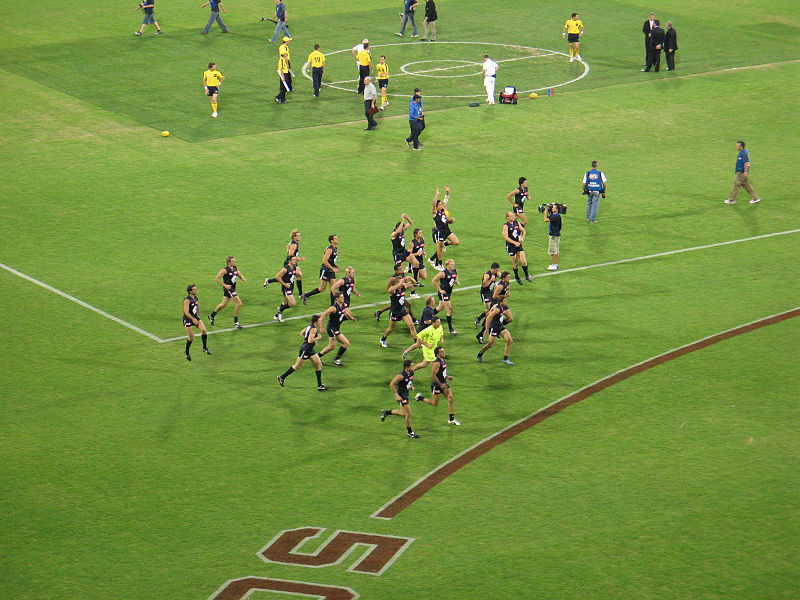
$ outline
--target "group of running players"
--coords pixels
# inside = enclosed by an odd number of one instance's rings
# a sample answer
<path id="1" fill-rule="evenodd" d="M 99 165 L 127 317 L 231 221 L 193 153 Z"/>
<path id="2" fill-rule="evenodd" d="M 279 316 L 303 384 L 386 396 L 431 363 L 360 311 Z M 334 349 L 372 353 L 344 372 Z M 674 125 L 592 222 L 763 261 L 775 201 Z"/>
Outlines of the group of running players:
<path id="1" fill-rule="evenodd" d="M 433 221 L 432 237 L 436 247 L 427 262 L 437 273 L 430 281 L 437 291 L 438 303 L 433 295 L 429 295 L 419 318 L 415 317 L 408 299 L 421 297 L 415 292 L 427 278 L 425 243 L 421 228 L 415 228 L 410 243 L 406 243 L 405 233 L 414 223 L 404 212 L 390 234 L 395 271 L 386 284 L 389 304 L 373 313 L 379 323 L 382 312 L 390 311 L 390 322 L 380 339 L 381 347 L 388 348 L 387 339 L 400 321 L 408 328 L 413 344 L 403 351 L 403 368 L 388 384 L 400 407 L 380 412 L 382 422 L 389 415 L 404 416 L 408 437 L 419 438 L 412 428 L 410 399 L 415 371 L 431 365 L 431 398 L 417 392 L 413 400 L 437 406 L 442 395 L 448 400 L 449 424 L 460 426 L 454 415 L 454 401 L 444 348 L 441 344 L 444 333 L 440 312 L 444 311 L 450 335 L 459 335 L 453 326 L 451 296 L 456 286 L 460 285 L 454 259 L 442 259 L 447 246 L 458 245 L 459 240 L 449 227 L 454 221 L 449 212 L 450 189 L 446 185 L 443 199 L 437 187 L 431 209 Z M 273 318 L 282 323 L 284 310 L 296 306 L 295 285 L 302 303 L 330 287 L 330 305 L 324 312 L 314 315 L 300 333 L 303 339 L 296 362 L 276 378 L 283 388 L 287 378 L 309 360 L 315 365 L 318 391 L 329 389 L 322 381 L 323 356 L 339 348 L 331 364 L 340 366 L 350 343 L 341 330 L 345 320 L 357 321 L 350 308 L 352 297 L 362 295 L 356 290 L 355 270 L 348 266 L 343 277 L 338 277 L 338 236 L 328 236 L 329 244 L 323 254 L 318 287 L 304 293 L 302 287 L 302 274 L 297 263 L 307 259 L 299 254 L 300 231 L 296 229 L 291 232 L 283 266 L 274 277 L 265 279 L 263 287 L 276 283 L 281 284 L 282 300 Z M 485 309 L 473 320 L 478 331 L 476 338 L 481 345 L 476 359 L 483 364 L 485 354 L 500 336 L 505 342 L 503 363 L 513 365 L 509 355 L 513 339 L 505 326 L 513 320 L 508 304 L 511 275 L 496 262 L 482 276 L 480 295 Z M 502 231 L 517 283 L 523 285 L 517 267 L 522 266 L 525 278 L 530 281 L 523 247 L 525 218 L 524 205 L 529 196 L 526 178 L 520 177 L 518 186 L 507 195 L 513 208 L 507 215 Z M 237 280 L 247 281 L 236 265 L 236 257 L 230 256 L 214 280 L 223 287 L 223 300 L 208 317 L 213 326 L 218 312 L 234 299 L 234 327 L 241 328 L 238 317 L 242 302 L 236 291 Z M 191 362 L 190 349 L 196 328 L 201 332 L 204 353 L 211 354 L 207 346 L 207 330 L 199 315 L 196 285 L 189 285 L 184 303 L 183 322 L 187 332 L 185 358 Z M 327 316 L 328 345 L 318 352 L 314 347 L 323 337 L 323 325 Z M 414 350 L 422 348 L 423 361 L 416 363 L 408 357 Z"/>

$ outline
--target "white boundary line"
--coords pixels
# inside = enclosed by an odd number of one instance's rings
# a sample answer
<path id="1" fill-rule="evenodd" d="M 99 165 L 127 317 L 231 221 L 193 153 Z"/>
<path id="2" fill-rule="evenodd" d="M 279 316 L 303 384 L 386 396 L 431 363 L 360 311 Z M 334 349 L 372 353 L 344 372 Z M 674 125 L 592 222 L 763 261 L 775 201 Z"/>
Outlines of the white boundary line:
<path id="1" fill-rule="evenodd" d="M 548 49 L 524 46 L 517 44 L 512 44 L 492 42 L 460 41 L 443 41 L 435 44 L 440 45 L 445 44 L 480 45 L 519 48 L 542 51 L 548 53 L 544 56 L 561 55 L 567 58 L 568 54 Z M 517 91 L 522 94 L 565 86 L 575 82 L 587 76 L 590 70 L 589 65 L 582 60 L 578 60 L 584 67 L 583 73 L 577 77 L 565 82 L 546 85 L 539 88 Z M 456 95 L 426 95 L 425 98 L 476 98 L 483 97 L 483 94 Z M 375 48 L 410 45 L 419 45 L 419 42 L 399 42 L 372 46 L 371 48 Z M 344 88 L 324 81 L 321 85 L 351 93 L 358 93 L 351 88 Z M 329 56 L 351 51 L 350 47 L 328 53 L 325 56 Z M 312 80 L 310 76 L 305 63 L 300 71 L 307 79 Z M 387 94 L 393 97 L 407 97 L 409 94 Z"/>
<path id="2" fill-rule="evenodd" d="M 100 315 L 107 318 L 155 341 L 161 343 L 165 341 L 157 336 L 119 318 L 93 306 L 77 298 L 8 266 L 0 262 L 0 267 L 13 274 L 45 289 L 71 301 Z"/>
<path id="3" fill-rule="evenodd" d="M 642 256 L 554 271 L 533 274 L 532 278 L 548 277 L 568 273 L 622 264 L 688 252 L 784 235 L 800 233 L 800 229 L 793 229 L 740 239 L 726 241 L 668 251 Z M 388 303 L 388 299 L 382 301 L 359 305 L 350 307 L 351 311 L 355 310 L 382 306 Z M 243 329 L 247 328 L 278 324 L 277 320 L 242 325 Z M 294 320 L 309 319 L 314 313 L 284 317 L 285 321 Z M 236 327 L 220 329 L 209 330 L 208 335 L 236 331 Z M 478 289 L 481 285 L 459 286 L 453 293 Z M 186 339 L 186 335 L 158 340 L 162 343 L 177 341 Z"/>
<path id="4" fill-rule="evenodd" d="M 784 231 L 765 234 L 750 237 L 679 249 L 636 257 L 543 273 L 532 274 L 533 278 L 545 277 L 645 260 L 699 250 L 785 235 L 800 233 L 800 229 L 793 229 Z M 185 335 L 167 338 L 161 338 L 113 315 L 95 307 L 79 299 L 0 262 L 0 268 L 71 301 L 142 335 L 159 343 L 167 343 L 186 339 Z M 389 301 L 380 301 L 351 307 L 355 310 L 385 305 Z M 242 325 L 242 329 L 278 324 L 275 320 Z M 285 321 L 311 318 L 313 313 L 285 317 Z M 237 328 L 226 328 L 207 331 L 209 335 L 234 331 Z M 468 291 L 478 289 L 480 285 L 458 287 L 454 292 Z"/>
<path id="5" fill-rule="evenodd" d="M 478 446 L 523 422 L 547 410 L 567 398 L 575 395 L 601 382 L 612 378 L 621 373 L 657 359 L 665 355 L 673 353 L 685 348 L 702 342 L 708 339 L 722 335 L 728 332 L 748 326 L 796 310 L 800 307 L 796 307 L 764 317 L 709 335 L 658 354 L 605 376 L 563 396 L 558 399 L 481 440 L 433 469 L 399 493 L 373 513 L 370 518 L 385 520 L 391 520 L 391 517 L 379 517 L 378 514 L 421 482 L 446 465 L 451 463 Z"/>

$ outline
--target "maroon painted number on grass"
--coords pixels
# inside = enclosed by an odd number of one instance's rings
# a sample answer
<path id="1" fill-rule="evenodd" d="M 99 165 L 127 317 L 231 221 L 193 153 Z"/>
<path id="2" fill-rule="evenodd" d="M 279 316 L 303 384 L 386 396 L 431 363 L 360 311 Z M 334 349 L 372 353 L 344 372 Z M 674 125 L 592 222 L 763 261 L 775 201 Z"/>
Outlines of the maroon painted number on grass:
<path id="1" fill-rule="evenodd" d="M 268 545 L 258 553 L 265 561 L 312 567 L 322 567 L 337 564 L 358 544 L 372 546 L 371 550 L 359 561 L 348 570 L 355 572 L 377 575 L 381 574 L 397 556 L 412 542 L 413 538 L 396 537 L 365 533 L 338 530 L 316 553 L 302 553 L 295 550 L 308 539 L 319 536 L 325 529 L 309 527 L 283 531 Z"/>
<path id="2" fill-rule="evenodd" d="M 227 582 L 225 586 L 214 595 L 210 600 L 242 600 L 246 598 L 254 591 L 271 591 L 294 595 L 309 596 L 323 600 L 356 600 L 360 595 L 348 588 L 322 585 L 303 582 L 282 580 L 257 577 L 246 577 Z"/>

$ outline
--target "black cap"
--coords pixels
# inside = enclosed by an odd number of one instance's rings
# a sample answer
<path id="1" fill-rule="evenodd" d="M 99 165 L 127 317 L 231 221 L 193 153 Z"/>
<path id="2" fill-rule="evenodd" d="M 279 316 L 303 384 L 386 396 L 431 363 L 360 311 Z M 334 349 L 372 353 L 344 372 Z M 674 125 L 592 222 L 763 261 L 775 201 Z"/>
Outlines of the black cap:
<path id="1" fill-rule="evenodd" d="M 419 94 L 421 92 L 420 88 L 415 88 L 414 91 L 415 94 Z"/>

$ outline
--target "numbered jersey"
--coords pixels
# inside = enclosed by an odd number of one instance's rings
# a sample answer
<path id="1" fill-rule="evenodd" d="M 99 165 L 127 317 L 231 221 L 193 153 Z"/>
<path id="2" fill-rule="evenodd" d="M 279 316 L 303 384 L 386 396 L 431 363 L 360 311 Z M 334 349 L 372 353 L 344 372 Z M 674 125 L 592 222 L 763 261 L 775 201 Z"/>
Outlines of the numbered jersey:
<path id="1" fill-rule="evenodd" d="M 514 211 L 518 213 L 524 212 L 524 202 L 530 198 L 529 191 L 527 187 L 523 188 L 519 187 L 515 195 L 514 204 Z"/>
<path id="2" fill-rule="evenodd" d="M 447 362 L 445 358 L 441 358 L 434 361 L 439 364 L 439 368 L 435 376 L 435 381 L 440 385 L 447 384 Z"/>
<path id="3" fill-rule="evenodd" d="M 455 285 L 457 277 L 457 272 L 456 268 L 451 271 L 445 268 L 443 272 L 444 275 L 440 283 L 440 286 L 444 293 L 449 294 L 451 293 Z"/>
<path id="4" fill-rule="evenodd" d="M 407 401 L 409 393 L 409 388 L 413 383 L 414 377 L 413 372 L 410 373 L 404 370 L 399 373 L 402 378 L 397 385 L 397 389 L 398 395 Z"/>
<path id="5" fill-rule="evenodd" d="M 341 290 L 344 296 L 344 300 L 345 306 L 349 307 L 351 300 L 352 295 L 354 294 L 355 288 L 355 282 L 354 278 L 350 277 L 343 277 L 343 284 Z"/>
<path id="6" fill-rule="evenodd" d="M 390 309 L 393 313 L 402 311 L 406 303 L 406 299 L 405 297 L 406 291 L 402 285 L 390 295 Z"/>
<path id="7" fill-rule="evenodd" d="M 406 246 L 405 237 L 403 231 L 395 236 L 392 240 L 393 248 L 393 253 L 395 256 L 402 253 L 406 250 Z"/>
<path id="8" fill-rule="evenodd" d="M 185 299 L 189 301 L 189 307 L 188 311 L 191 316 L 195 319 L 199 319 L 199 307 L 198 298 L 187 295 Z M 194 324 L 192 319 L 188 318 L 184 312 L 183 317 L 183 322 L 185 326 L 190 326 Z"/>
<path id="9" fill-rule="evenodd" d="M 293 287 L 296 279 L 297 267 L 296 265 L 285 264 L 285 273 L 281 277 L 282 283 L 289 284 Z"/>
<path id="10" fill-rule="evenodd" d="M 484 283 L 485 277 L 482 281 L 480 292 L 481 296 L 485 298 L 486 297 L 491 295 L 496 286 L 497 275 L 490 271 L 486 271 L 484 275 L 489 277 L 487 286 Z"/>
<path id="11" fill-rule="evenodd" d="M 328 325 L 329 329 L 332 329 L 337 331 L 340 329 L 341 325 L 347 318 L 344 312 L 346 306 L 343 305 L 341 306 L 335 303 L 332 306 L 336 309 L 329 316 L 329 321 Z"/>
<path id="12" fill-rule="evenodd" d="M 435 227 L 439 232 L 448 231 L 449 233 L 449 223 L 448 218 L 444 209 L 437 211 L 434 217 Z"/>
<path id="13" fill-rule="evenodd" d="M 237 280 L 239 276 L 238 268 L 234 267 L 226 266 L 225 268 L 225 272 L 223 275 L 223 282 L 226 284 L 231 286 L 231 291 L 235 290 Z"/>

